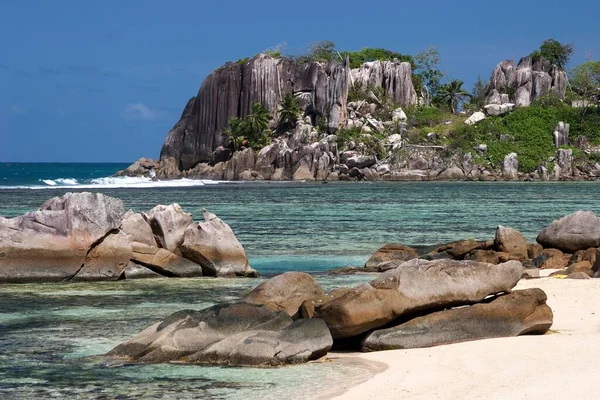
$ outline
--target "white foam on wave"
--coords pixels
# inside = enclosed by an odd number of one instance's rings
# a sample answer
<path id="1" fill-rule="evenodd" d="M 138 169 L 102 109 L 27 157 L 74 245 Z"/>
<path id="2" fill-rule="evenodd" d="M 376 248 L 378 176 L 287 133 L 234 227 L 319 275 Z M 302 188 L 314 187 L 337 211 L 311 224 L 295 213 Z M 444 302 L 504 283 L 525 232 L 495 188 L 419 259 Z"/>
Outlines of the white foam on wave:
<path id="1" fill-rule="evenodd" d="M 117 188 L 149 188 L 172 187 L 192 187 L 216 184 L 222 183 L 221 181 L 203 180 L 188 179 L 186 178 L 174 180 L 153 180 L 147 177 L 106 177 L 91 179 L 90 181 L 81 183 L 72 178 L 49 179 L 39 180 L 46 185 L 16 186 L 0 186 L 0 189 L 54 189 L 67 188 L 88 189 Z"/>

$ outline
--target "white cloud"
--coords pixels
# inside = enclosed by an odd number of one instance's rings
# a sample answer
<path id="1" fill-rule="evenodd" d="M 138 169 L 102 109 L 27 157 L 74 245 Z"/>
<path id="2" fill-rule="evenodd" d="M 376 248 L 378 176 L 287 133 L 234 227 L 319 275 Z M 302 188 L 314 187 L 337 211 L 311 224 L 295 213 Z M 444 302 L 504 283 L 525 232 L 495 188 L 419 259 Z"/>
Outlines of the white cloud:
<path id="1" fill-rule="evenodd" d="M 158 119 L 161 115 L 161 111 L 153 109 L 142 103 L 132 103 L 126 105 L 122 113 L 122 117 L 129 120 L 141 120 L 148 121 Z"/>

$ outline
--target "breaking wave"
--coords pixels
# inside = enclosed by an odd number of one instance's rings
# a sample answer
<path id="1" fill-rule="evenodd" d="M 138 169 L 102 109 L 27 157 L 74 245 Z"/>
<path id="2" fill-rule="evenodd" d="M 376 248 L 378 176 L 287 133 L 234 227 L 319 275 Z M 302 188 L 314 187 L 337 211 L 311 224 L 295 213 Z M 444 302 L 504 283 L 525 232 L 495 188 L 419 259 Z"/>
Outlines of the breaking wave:
<path id="1" fill-rule="evenodd" d="M 190 187 L 219 184 L 221 181 L 186 179 L 186 178 L 174 180 L 154 180 L 148 177 L 105 177 L 103 178 L 98 178 L 82 181 L 72 178 L 44 179 L 39 180 L 40 184 L 32 185 L 8 186 L 0 186 L 0 189 L 59 189 L 63 188 L 84 189 L 123 188 L 149 188 L 172 187 Z"/>

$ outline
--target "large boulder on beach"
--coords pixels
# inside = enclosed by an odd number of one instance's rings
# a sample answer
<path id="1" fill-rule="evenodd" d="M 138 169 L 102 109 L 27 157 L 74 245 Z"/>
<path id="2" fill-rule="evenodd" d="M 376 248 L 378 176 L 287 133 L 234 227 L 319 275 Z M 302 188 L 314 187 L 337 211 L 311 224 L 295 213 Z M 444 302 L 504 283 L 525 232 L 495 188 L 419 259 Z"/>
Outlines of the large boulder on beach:
<path id="1" fill-rule="evenodd" d="M 193 219 L 191 214 L 185 213 L 179 205 L 175 203 L 168 205 L 158 205 L 146 213 L 147 219 L 160 246 L 174 253 L 178 253 L 181 246 L 184 240 L 184 234 L 186 229 L 193 224 Z"/>
<path id="2" fill-rule="evenodd" d="M 204 221 L 197 224 L 192 224 L 185 229 L 181 250 L 184 257 L 202 266 L 204 275 L 211 276 L 229 275 L 231 272 L 237 276 L 247 276 L 254 272 L 249 265 L 247 257 L 244 249 L 229 226 L 214 214 L 207 211 L 203 210 Z"/>
<path id="3" fill-rule="evenodd" d="M 321 298 L 325 296 L 323 289 L 319 284 L 311 275 L 301 272 L 286 272 L 282 274 L 270 279 L 256 287 L 243 298 L 244 302 L 257 305 L 264 305 L 274 311 L 283 311 L 291 316 L 296 315 L 302 303 L 308 300 Z"/>
<path id="4" fill-rule="evenodd" d="M 200 311 L 183 310 L 175 313 L 110 351 L 107 356 L 121 358 L 131 362 L 148 363 L 176 362 L 238 366 L 275 366 L 301 363 L 320 358 L 326 354 L 332 346 L 333 341 L 325 322 L 320 319 L 302 319 L 295 321 L 285 312 L 275 312 L 266 307 L 243 303 L 237 303 L 229 305 L 219 305 Z"/>
<path id="5" fill-rule="evenodd" d="M 419 253 L 414 249 L 408 246 L 400 244 L 388 243 L 380 248 L 369 258 L 365 264 L 365 268 L 372 268 L 376 267 L 380 264 L 392 261 L 406 261 L 419 256 Z"/>
<path id="6" fill-rule="evenodd" d="M 553 321 L 553 314 L 551 308 L 546 304 L 547 296 L 540 288 L 522 290 L 499 296 L 490 302 L 477 304 L 470 306 L 441 311 L 415 318 L 396 326 L 387 329 L 377 330 L 371 333 L 363 340 L 362 351 L 374 351 L 396 349 L 405 349 L 429 347 L 475 340 L 531 334 L 543 334 L 549 330 Z"/>
<path id="7" fill-rule="evenodd" d="M 38 211 L 30 212 L 18 217 L 8 219 L 0 217 L 0 282 L 43 282 L 69 280 L 79 273 L 91 248 L 97 247 L 110 233 L 114 232 L 119 228 L 124 212 L 122 201 L 99 193 L 68 193 L 60 197 L 56 197 L 46 201 Z"/>
<path id="8" fill-rule="evenodd" d="M 348 338 L 384 326 L 401 316 L 418 312 L 435 311 L 450 307 L 478 303 L 490 295 L 510 291 L 521 278 L 523 269 L 519 261 L 511 261 L 496 265 L 471 261 L 440 260 L 424 261 L 414 264 L 413 268 L 397 268 L 384 272 L 379 278 L 351 290 L 344 295 L 319 305 L 316 311 L 316 316 L 325 319 L 334 338 Z"/>
<path id="9" fill-rule="evenodd" d="M 555 248 L 567 253 L 572 253 L 577 251 L 600 246 L 600 218 L 596 217 L 593 212 L 585 211 L 578 211 L 574 213 L 553 221 L 550 225 L 542 230 L 537 237 L 537 242 L 541 244 L 544 248 Z"/>

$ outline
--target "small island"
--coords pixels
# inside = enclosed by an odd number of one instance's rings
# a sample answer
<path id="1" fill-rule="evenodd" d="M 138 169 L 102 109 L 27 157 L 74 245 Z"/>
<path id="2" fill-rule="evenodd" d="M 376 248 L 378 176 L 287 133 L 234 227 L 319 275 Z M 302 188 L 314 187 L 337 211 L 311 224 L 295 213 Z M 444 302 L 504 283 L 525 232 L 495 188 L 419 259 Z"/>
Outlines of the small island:
<path id="1" fill-rule="evenodd" d="M 439 55 L 434 47 L 413 56 L 378 48 L 366 48 L 355 52 L 337 51 L 333 43 L 326 41 L 315 44 L 308 54 L 289 56 L 273 50 L 223 65 L 205 79 L 196 96 L 189 100 L 180 119 L 167 135 L 158 161 L 142 158 L 117 175 L 151 177 L 157 179 L 265 180 L 328 181 L 515 180 L 593 180 L 600 175 L 600 116 L 599 107 L 600 67 L 597 61 L 589 61 L 567 72 L 565 68 L 573 47 L 548 38 L 539 48 L 516 63 L 512 60 L 501 61 L 494 68 L 488 81 L 478 80 L 471 94 L 464 89 L 462 80 L 450 79 L 443 83 L 444 75 L 439 69 Z"/>

